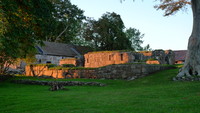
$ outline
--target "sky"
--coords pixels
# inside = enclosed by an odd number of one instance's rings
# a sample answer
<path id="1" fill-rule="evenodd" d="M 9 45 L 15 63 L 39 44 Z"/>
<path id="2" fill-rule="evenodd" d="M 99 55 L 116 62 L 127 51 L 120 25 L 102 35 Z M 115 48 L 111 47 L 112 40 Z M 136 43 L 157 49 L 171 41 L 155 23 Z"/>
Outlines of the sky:
<path id="1" fill-rule="evenodd" d="M 191 35 L 193 22 L 191 9 L 189 6 L 187 11 L 180 11 L 174 15 L 166 17 L 163 16 L 164 12 L 160 10 L 156 10 L 153 6 L 159 3 L 160 2 L 155 2 L 155 0 L 135 0 L 133 3 L 133 0 L 127 0 L 121 3 L 120 0 L 71 0 L 71 3 L 78 6 L 80 9 L 84 10 L 84 15 L 88 17 L 92 17 L 97 20 L 104 14 L 107 12 L 114 12 L 120 15 L 124 23 L 126 28 L 130 28 L 130 27 L 138 29 L 141 33 L 145 34 L 144 38 L 143 39 L 144 41 L 143 46 L 150 44 L 150 47 L 155 50 L 155 49 L 172 50 L 183 50 L 187 49 L 188 40 L 190 35 Z"/>

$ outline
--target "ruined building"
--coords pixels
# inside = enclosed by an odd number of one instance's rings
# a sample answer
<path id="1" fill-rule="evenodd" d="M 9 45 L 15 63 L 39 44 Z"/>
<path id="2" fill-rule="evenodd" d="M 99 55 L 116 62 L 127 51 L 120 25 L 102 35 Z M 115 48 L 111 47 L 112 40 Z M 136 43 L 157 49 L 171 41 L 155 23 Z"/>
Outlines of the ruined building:
<path id="1" fill-rule="evenodd" d="M 113 64 L 117 64 L 132 63 L 145 62 L 149 60 L 150 61 L 154 61 L 158 62 L 155 64 L 169 64 L 171 65 L 175 63 L 175 55 L 173 51 L 169 50 L 165 51 L 161 50 L 156 50 L 154 51 L 136 52 L 118 51 L 106 51 L 94 52 L 90 52 L 84 55 L 85 61 L 85 67 L 100 67 Z"/>

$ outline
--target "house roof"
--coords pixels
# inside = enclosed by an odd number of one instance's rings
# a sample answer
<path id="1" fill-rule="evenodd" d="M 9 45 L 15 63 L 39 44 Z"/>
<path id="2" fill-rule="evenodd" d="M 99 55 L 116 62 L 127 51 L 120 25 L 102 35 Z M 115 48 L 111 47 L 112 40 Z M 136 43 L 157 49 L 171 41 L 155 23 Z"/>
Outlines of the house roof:
<path id="1" fill-rule="evenodd" d="M 44 46 L 37 45 L 36 48 L 37 48 L 39 53 L 42 54 L 50 55 L 59 56 L 73 57 L 78 55 L 82 54 L 82 52 L 78 52 L 80 51 L 76 49 L 76 46 L 69 44 L 60 43 L 54 42 L 50 42 L 44 41 L 43 44 L 44 42 Z M 80 47 L 81 49 L 81 46 Z"/>
<path id="2" fill-rule="evenodd" d="M 175 52 L 174 50 L 175 56 L 175 61 L 181 61 L 185 60 L 187 52 L 187 50 L 176 50 Z"/>

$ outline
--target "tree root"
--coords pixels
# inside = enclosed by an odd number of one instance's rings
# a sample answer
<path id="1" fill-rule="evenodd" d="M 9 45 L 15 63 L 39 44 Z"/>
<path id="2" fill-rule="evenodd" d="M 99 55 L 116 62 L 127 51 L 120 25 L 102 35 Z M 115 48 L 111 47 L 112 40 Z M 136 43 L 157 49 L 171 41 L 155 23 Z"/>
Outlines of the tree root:
<path id="1" fill-rule="evenodd" d="M 200 66 L 190 67 L 192 66 L 184 66 L 184 67 L 180 69 L 178 74 L 177 77 L 185 77 L 192 78 L 194 76 L 200 76 Z"/>
<path id="2" fill-rule="evenodd" d="M 188 77 L 192 77 L 190 73 L 189 74 L 189 69 L 183 69 L 185 68 L 181 69 L 180 70 L 177 76 L 178 77 L 184 77 L 184 76 Z"/>

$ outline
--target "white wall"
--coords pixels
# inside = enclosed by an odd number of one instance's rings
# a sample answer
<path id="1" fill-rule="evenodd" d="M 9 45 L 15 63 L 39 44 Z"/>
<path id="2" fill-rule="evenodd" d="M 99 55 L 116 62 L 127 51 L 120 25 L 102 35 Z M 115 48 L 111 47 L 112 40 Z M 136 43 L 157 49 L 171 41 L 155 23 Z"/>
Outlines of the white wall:
<path id="1" fill-rule="evenodd" d="M 61 59 L 68 58 L 70 57 L 57 56 L 45 55 L 36 55 L 37 63 L 45 64 L 46 63 L 50 61 L 53 65 L 54 64 L 59 65 L 59 62 Z"/>

